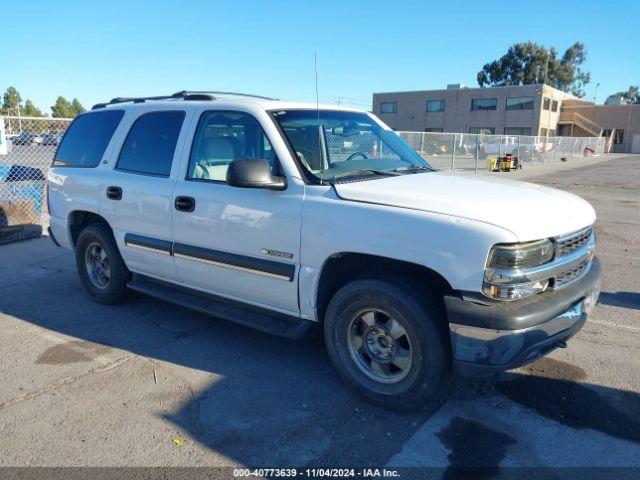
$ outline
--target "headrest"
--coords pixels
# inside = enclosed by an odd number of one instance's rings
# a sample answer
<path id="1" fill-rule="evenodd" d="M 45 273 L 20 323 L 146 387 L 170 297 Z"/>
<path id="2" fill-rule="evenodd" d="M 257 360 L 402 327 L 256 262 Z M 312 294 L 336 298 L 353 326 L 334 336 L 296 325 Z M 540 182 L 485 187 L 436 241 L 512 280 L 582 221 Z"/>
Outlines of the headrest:
<path id="1" fill-rule="evenodd" d="M 233 160 L 236 156 L 235 150 L 231 139 L 227 137 L 214 137 L 205 139 L 202 147 L 202 151 L 204 159 L 211 160 Z"/>

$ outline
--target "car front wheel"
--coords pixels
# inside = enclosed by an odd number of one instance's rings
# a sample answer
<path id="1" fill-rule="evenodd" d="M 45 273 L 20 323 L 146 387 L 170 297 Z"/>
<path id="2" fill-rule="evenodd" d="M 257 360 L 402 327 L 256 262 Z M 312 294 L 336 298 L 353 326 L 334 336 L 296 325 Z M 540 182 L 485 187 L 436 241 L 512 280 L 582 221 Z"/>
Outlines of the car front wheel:
<path id="1" fill-rule="evenodd" d="M 331 361 L 345 383 L 357 393 L 369 401 L 384 408 L 400 411 L 431 409 L 443 402 L 450 378 L 451 364 L 446 323 L 440 301 L 434 294 L 413 292 L 408 283 L 376 279 L 356 280 L 341 288 L 333 297 L 326 312 L 324 325 L 325 341 Z"/>

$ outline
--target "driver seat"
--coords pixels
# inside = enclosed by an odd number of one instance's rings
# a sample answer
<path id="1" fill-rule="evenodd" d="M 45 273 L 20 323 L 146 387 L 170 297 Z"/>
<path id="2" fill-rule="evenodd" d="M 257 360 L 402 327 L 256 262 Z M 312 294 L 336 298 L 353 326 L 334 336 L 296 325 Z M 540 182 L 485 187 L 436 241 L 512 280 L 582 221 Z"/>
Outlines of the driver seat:
<path id="1" fill-rule="evenodd" d="M 229 163 L 237 158 L 237 153 L 236 148 L 238 141 L 230 137 L 211 137 L 205 139 L 201 147 L 202 157 L 197 163 L 194 169 L 193 176 L 196 178 L 219 181 L 226 181 L 226 175 Z M 233 139 L 236 141 L 234 145 Z"/>

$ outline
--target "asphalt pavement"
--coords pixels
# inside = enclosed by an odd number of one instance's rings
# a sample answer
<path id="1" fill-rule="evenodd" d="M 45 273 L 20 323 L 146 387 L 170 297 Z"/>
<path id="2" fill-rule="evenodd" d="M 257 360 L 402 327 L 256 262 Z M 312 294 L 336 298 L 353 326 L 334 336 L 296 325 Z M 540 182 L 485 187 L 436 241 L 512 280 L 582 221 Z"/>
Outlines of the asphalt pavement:
<path id="1" fill-rule="evenodd" d="M 440 467 L 445 476 L 455 467 L 480 466 L 487 468 L 488 478 L 510 467 L 640 466 L 640 156 L 628 156 L 616 159 L 563 163 L 499 175 L 548 185 L 575 193 L 593 203 L 597 212 L 598 251 L 604 270 L 602 298 L 584 328 L 564 348 L 526 367 L 485 380 L 454 378 L 449 401 L 435 413 L 398 414 L 378 409 L 352 396 L 334 374 L 321 341 L 299 342 L 277 338 L 140 295 L 120 306 L 102 306 L 89 301 L 76 274 L 73 253 L 55 247 L 47 237 L 0 246 L 0 466 L 334 466 L 338 465 Z"/>

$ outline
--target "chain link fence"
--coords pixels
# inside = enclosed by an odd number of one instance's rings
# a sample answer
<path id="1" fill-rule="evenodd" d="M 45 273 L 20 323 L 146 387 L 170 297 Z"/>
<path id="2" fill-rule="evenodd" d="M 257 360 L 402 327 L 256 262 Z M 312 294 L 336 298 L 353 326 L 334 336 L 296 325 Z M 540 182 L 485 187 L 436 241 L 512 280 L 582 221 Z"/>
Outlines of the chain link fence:
<path id="1" fill-rule="evenodd" d="M 0 116 L 0 127 L 4 133 L 3 141 L 6 145 L 0 145 L 0 228 L 29 224 L 42 225 L 46 223 L 46 177 L 57 147 L 72 119 Z"/>
<path id="2" fill-rule="evenodd" d="M 417 152 L 435 167 L 443 170 L 472 171 L 491 170 L 498 158 L 510 154 L 518 158 L 520 167 L 538 163 L 557 162 L 572 157 L 602 155 L 605 149 L 606 137 L 552 137 L 497 135 L 450 133 L 418 132 L 396 132 Z"/>

